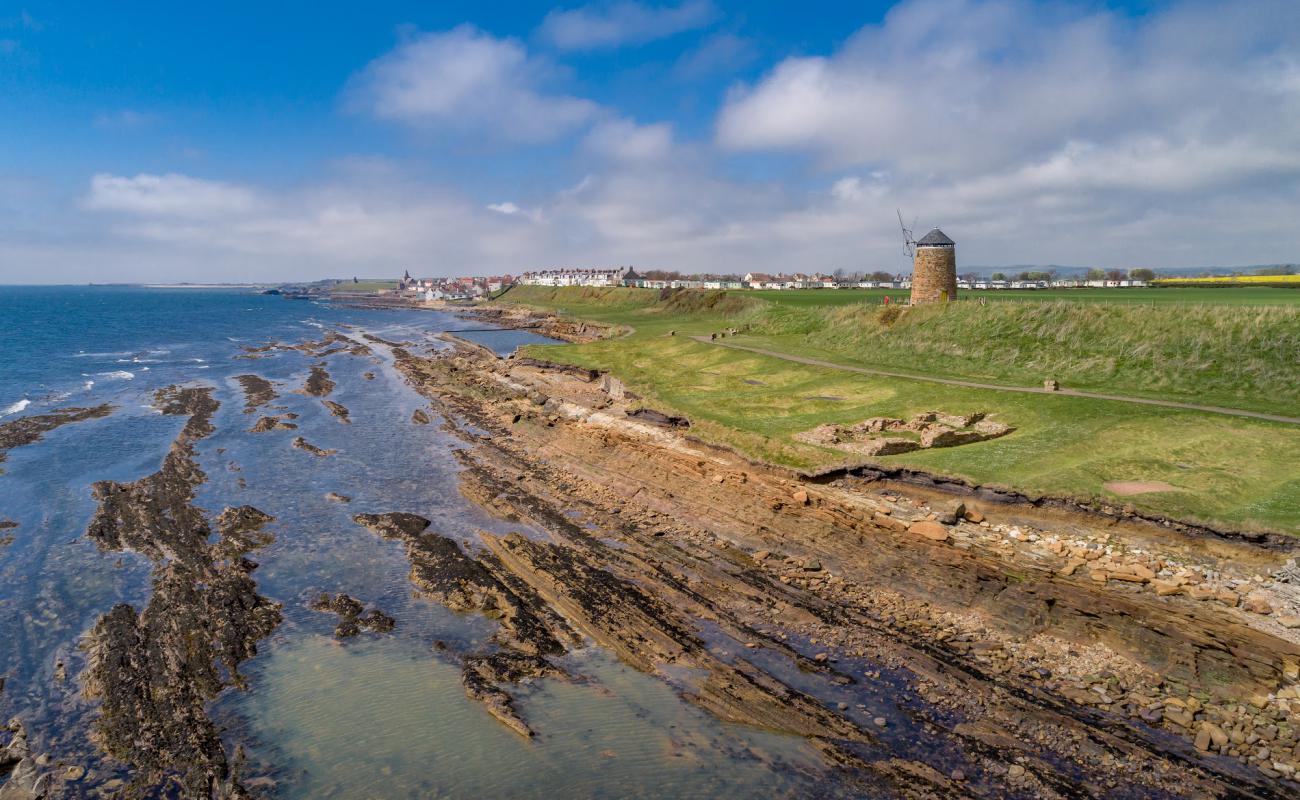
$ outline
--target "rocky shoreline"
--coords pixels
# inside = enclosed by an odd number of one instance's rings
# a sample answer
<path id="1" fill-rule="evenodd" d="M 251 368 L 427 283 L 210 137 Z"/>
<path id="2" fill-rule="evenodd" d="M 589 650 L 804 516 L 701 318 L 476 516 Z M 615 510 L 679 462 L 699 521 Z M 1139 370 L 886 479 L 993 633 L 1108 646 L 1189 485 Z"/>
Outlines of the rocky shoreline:
<path id="1" fill-rule="evenodd" d="M 214 528 L 193 503 L 196 489 L 207 479 L 197 462 L 195 445 L 214 431 L 211 420 L 219 405 L 209 389 L 172 387 L 159 392 L 154 404 L 165 414 L 189 416 L 158 471 L 128 484 L 102 480 L 93 486 L 99 505 L 86 534 L 104 550 L 140 553 L 153 564 L 152 593 L 142 610 L 122 602 L 98 620 L 86 639 L 87 663 L 83 678 L 86 697 L 100 701 L 93 737 L 105 753 L 133 767 L 133 780 L 115 790 L 118 797 L 146 797 L 167 786 L 184 797 L 247 798 L 238 778 L 237 759 L 228 754 L 215 724 L 208 718 L 207 705 L 225 687 L 244 685 L 238 667 L 257 652 L 257 642 L 271 633 L 280 622 L 280 605 L 258 593 L 249 554 L 273 540 L 263 529 L 273 518 L 251 506 L 224 509 L 215 522 L 216 542 L 209 542 Z"/>
<path id="2" fill-rule="evenodd" d="M 1290 796 L 1300 752 L 1290 701 L 1300 713 L 1300 633 L 1287 626 L 1300 601 L 1290 584 L 1271 577 L 1286 559 L 1278 549 L 1186 535 L 1168 527 L 968 497 L 960 504 L 930 489 L 852 472 L 813 481 L 692 440 L 685 429 L 642 422 L 612 381 L 519 359 L 498 360 L 470 347 L 418 358 L 396 347 L 397 366 L 465 442 L 461 492 L 496 515 L 543 531 L 550 541 L 481 535 L 482 559 L 491 559 L 499 582 L 508 576 L 583 635 L 612 650 L 627 664 L 666 678 L 679 666 L 704 678 L 678 691 L 719 718 L 808 736 L 849 773 L 886 781 L 897 794 L 941 796 Z M 816 679 L 791 680 L 777 661 Z M 884 706 L 907 709 L 903 720 Z"/>

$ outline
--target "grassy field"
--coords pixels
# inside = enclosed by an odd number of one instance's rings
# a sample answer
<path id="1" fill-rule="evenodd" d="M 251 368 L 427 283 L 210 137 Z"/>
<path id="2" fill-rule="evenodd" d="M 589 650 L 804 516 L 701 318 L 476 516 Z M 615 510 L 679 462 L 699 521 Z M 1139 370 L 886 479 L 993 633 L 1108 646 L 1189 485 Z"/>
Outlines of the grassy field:
<path id="1" fill-rule="evenodd" d="M 962 303 L 901 309 L 864 304 L 830 307 L 767 307 L 742 315 L 746 332 L 738 341 L 839 363 L 1008 385 L 1035 386 L 1050 377 L 1070 388 L 1300 416 L 1300 307 L 1163 305 L 1150 306 L 1055 301 L 1035 303 Z"/>
<path id="2" fill-rule="evenodd" d="M 1009 437 L 962 447 L 921 451 L 878 459 L 1029 492 L 1128 502 L 1146 511 L 1233 527 L 1300 532 L 1300 426 L 1064 396 L 1031 395 L 961 388 L 905 379 L 872 377 L 800 364 L 697 342 L 688 337 L 742 323 L 786 324 L 792 314 L 845 314 L 851 328 L 855 314 L 880 313 L 880 309 L 770 303 L 750 293 L 683 292 L 664 300 L 653 290 L 517 287 L 502 300 L 634 328 L 629 336 L 581 345 L 532 347 L 531 355 L 612 371 L 645 397 L 648 405 L 689 416 L 696 434 L 770 462 L 809 470 L 843 462 L 845 453 L 794 441 L 792 435 L 826 422 L 848 423 L 879 415 L 906 417 L 928 409 L 957 413 L 985 411 L 1018 429 Z M 1102 485 L 1117 480 L 1163 480 L 1177 489 L 1125 498 L 1114 497 Z M 1063 303 L 1024 305 L 1023 309 L 1045 314 L 1042 333 L 1059 326 Z M 735 339 L 776 345 L 772 349 L 792 349 L 780 336 L 807 336 L 788 332 L 770 337 L 752 336 Z M 917 315 L 917 324 L 942 325 L 951 308 Z M 1109 321 L 1113 309 L 1075 306 Z M 1278 313 L 1278 309 L 1229 309 L 1235 313 Z M 994 328 L 977 333 L 1003 342 Z M 1250 330 L 1234 345 L 1250 347 Z M 1295 382 L 1296 368 L 1279 380 Z M 1195 320 L 1181 334 L 1191 335 Z M 1236 325 L 1256 324 L 1244 317 Z"/>
<path id="3" fill-rule="evenodd" d="M 349 280 L 331 287 L 331 293 L 365 293 L 391 289 L 395 289 L 399 283 L 395 280 L 379 279 L 362 279 L 355 283 Z"/>
<path id="4" fill-rule="evenodd" d="M 1300 281 L 1296 281 L 1297 291 L 1278 290 L 1272 287 L 1246 284 L 1227 286 L 1208 285 L 1171 288 L 1091 288 L 1024 290 L 990 290 L 960 291 L 959 298 L 963 301 L 980 301 L 1043 302 L 1063 300 L 1073 302 L 1154 305 L 1174 304 L 1179 305 L 1276 305 L 1300 307 Z M 742 294 L 783 305 L 806 306 L 828 306 L 864 303 L 881 303 L 885 296 L 906 302 L 910 291 L 901 289 L 803 289 L 799 290 L 768 290 L 746 291 Z"/>

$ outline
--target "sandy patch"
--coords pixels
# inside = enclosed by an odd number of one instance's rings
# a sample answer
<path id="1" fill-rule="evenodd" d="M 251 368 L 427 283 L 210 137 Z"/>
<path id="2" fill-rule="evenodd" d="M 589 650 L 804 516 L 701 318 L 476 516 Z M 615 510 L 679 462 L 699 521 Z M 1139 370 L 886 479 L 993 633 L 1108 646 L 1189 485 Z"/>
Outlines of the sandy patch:
<path id="1" fill-rule="evenodd" d="M 1174 491 L 1178 488 L 1163 481 L 1113 481 L 1104 483 L 1104 488 L 1115 494 L 1122 496 L 1129 496 L 1155 492 Z"/>

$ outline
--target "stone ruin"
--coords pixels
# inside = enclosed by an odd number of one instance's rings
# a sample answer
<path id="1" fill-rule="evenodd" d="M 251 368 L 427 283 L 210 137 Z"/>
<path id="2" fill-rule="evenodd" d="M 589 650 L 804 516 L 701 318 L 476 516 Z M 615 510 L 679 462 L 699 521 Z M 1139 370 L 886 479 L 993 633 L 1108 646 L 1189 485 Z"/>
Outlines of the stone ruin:
<path id="1" fill-rule="evenodd" d="M 1013 432 L 1015 428 L 988 418 L 985 412 L 962 415 L 947 414 L 935 411 L 928 411 L 914 416 L 911 420 L 882 417 L 876 417 L 851 425 L 825 424 L 794 436 L 797 441 L 820 446 L 830 447 L 865 456 L 885 456 L 932 448 L 953 447 L 998 438 Z"/>

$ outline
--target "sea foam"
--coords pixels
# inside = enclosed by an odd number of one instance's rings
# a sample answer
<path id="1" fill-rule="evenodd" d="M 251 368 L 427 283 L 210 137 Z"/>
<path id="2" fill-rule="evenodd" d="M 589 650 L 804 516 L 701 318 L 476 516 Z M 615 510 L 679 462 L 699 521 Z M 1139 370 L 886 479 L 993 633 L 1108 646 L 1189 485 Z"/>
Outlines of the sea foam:
<path id="1" fill-rule="evenodd" d="M 24 398 L 0 410 L 0 417 L 9 415 L 20 412 L 29 406 L 31 401 L 25 398 Z"/>

